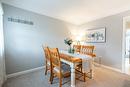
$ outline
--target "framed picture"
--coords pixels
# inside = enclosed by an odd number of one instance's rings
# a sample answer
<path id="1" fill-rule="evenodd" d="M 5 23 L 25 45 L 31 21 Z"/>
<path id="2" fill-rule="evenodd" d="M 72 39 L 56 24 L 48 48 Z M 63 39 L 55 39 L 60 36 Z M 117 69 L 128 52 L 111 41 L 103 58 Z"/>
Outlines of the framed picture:
<path id="1" fill-rule="evenodd" d="M 92 29 L 88 29 L 86 35 L 86 42 L 87 42 L 94 43 L 92 42 L 97 43 L 101 43 L 106 42 L 106 28 L 104 27 L 100 27 L 102 28 Z"/>

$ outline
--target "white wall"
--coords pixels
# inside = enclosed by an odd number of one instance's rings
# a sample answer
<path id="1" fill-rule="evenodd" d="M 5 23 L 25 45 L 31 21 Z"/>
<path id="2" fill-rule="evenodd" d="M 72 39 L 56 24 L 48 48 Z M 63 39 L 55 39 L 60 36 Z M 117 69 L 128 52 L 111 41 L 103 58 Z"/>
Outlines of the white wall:
<path id="1" fill-rule="evenodd" d="M 68 23 L 52 18 L 42 15 L 37 14 L 32 12 L 21 9 L 5 4 L 4 5 L 4 24 L 5 44 L 5 51 L 7 74 L 9 74 L 29 69 L 38 67 L 43 65 L 44 63 L 43 52 L 41 47 L 42 43 L 48 44 L 49 46 L 53 47 L 57 47 L 63 50 L 66 46 L 63 40 L 69 35 L 69 31 L 73 33 L 75 38 L 76 37 L 78 33 L 79 35 L 85 32 L 84 31 L 84 30 L 102 27 L 106 27 L 106 43 L 90 43 L 95 45 L 96 47 L 96 53 L 98 56 L 102 56 L 101 63 L 107 66 L 108 66 L 122 70 L 122 46 L 123 26 L 123 17 L 128 16 L 130 15 L 130 11 L 123 12 L 119 14 L 110 16 L 100 19 L 86 23 L 82 25 L 78 26 L 79 30 L 77 31 L 77 26 Z M 22 19 L 25 19 L 30 20 L 34 22 L 33 26 L 16 23 L 10 22 L 8 21 L 8 17 L 12 17 L 16 18 L 18 17 Z"/>
<path id="2" fill-rule="evenodd" d="M 32 12 L 18 8 L 5 4 L 3 4 L 4 14 L 4 27 L 5 45 L 5 54 L 6 70 L 7 74 L 10 74 L 22 71 L 39 67 L 43 66 L 45 61 L 44 60 L 44 55 L 42 47 L 42 44 L 45 44 L 51 47 L 56 47 L 60 49 L 65 49 L 66 47 L 66 45 L 64 43 L 64 39 L 69 36 L 70 32 L 69 30 L 73 29 L 74 28 L 75 30 L 75 26 L 73 25 L 60 20 L 59 20 L 49 17 Z M 8 19 L 9 17 L 22 19 L 32 21 L 34 22 L 34 25 L 30 25 L 13 22 L 8 21 Z"/>
<path id="3" fill-rule="evenodd" d="M 97 28 L 102 27 L 106 27 L 106 43 L 90 43 L 96 46 L 96 53 L 98 56 L 102 56 L 101 61 L 102 64 L 110 67 L 116 68 L 122 70 L 122 46 L 123 30 L 123 17 L 128 16 L 130 15 L 130 11 L 125 11 L 127 12 L 124 12 L 114 15 L 103 18 L 93 21 L 83 24 L 80 26 L 80 30 L 84 30 Z M 86 44 L 88 44 L 87 42 Z"/>
<path id="4" fill-rule="evenodd" d="M 3 32 L 3 12 L 1 2 L 0 4 L 0 87 L 3 83 L 5 78 L 5 74 L 4 63 L 4 44 L 3 41 L 4 43 Z"/>

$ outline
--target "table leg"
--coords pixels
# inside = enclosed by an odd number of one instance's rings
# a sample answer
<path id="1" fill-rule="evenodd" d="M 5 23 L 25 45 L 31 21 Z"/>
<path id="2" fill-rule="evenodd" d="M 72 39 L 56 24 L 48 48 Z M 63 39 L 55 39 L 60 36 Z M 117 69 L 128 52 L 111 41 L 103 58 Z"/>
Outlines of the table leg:
<path id="1" fill-rule="evenodd" d="M 72 62 L 71 67 L 71 87 L 75 87 L 75 66 Z"/>
<path id="2" fill-rule="evenodd" d="M 90 79 L 94 78 L 93 77 L 93 73 L 91 68 L 90 70 Z"/>
<path id="3" fill-rule="evenodd" d="M 94 75 L 94 71 L 93 73 L 94 69 L 94 61 L 92 59 L 91 64 L 91 79 L 93 79 Z"/>
<path id="4" fill-rule="evenodd" d="M 91 60 L 89 61 L 90 67 L 89 65 L 90 69 L 90 79 L 94 78 L 93 77 L 93 71 L 94 67 L 93 64 L 93 60 Z"/>

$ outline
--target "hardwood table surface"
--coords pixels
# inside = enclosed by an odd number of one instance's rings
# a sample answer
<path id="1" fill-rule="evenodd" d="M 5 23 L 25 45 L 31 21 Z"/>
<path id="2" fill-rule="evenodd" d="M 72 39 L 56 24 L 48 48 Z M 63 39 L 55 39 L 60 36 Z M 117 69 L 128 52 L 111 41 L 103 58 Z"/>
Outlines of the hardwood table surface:
<path id="1" fill-rule="evenodd" d="M 70 62 L 74 62 L 77 63 L 82 61 L 82 59 L 71 56 L 63 53 L 60 53 L 60 58 L 61 58 Z"/>

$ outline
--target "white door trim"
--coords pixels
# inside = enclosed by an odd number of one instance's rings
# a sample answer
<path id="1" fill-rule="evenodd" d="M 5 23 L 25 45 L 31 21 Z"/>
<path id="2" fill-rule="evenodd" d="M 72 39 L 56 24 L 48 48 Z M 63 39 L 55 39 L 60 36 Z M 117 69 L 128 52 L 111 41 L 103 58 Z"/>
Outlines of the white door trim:
<path id="1" fill-rule="evenodd" d="M 3 11 L 1 1 L 0 3 L 0 24 L 1 22 L 0 27 L 0 49 L 1 47 L 0 52 L 0 64 L 1 62 L 0 69 L 1 69 L 0 72 L 0 87 L 6 79 L 5 68 L 5 60 L 4 47 L 4 42 L 3 29 Z"/>
<path id="2" fill-rule="evenodd" d="M 124 58 L 125 54 L 125 51 L 126 47 L 125 49 L 126 43 L 125 39 L 126 41 L 126 35 L 125 37 L 126 33 L 126 20 L 130 19 L 130 16 L 125 16 L 127 17 L 123 17 L 123 32 L 122 37 L 123 35 L 122 42 L 122 73 L 125 73 L 125 56 Z"/>

